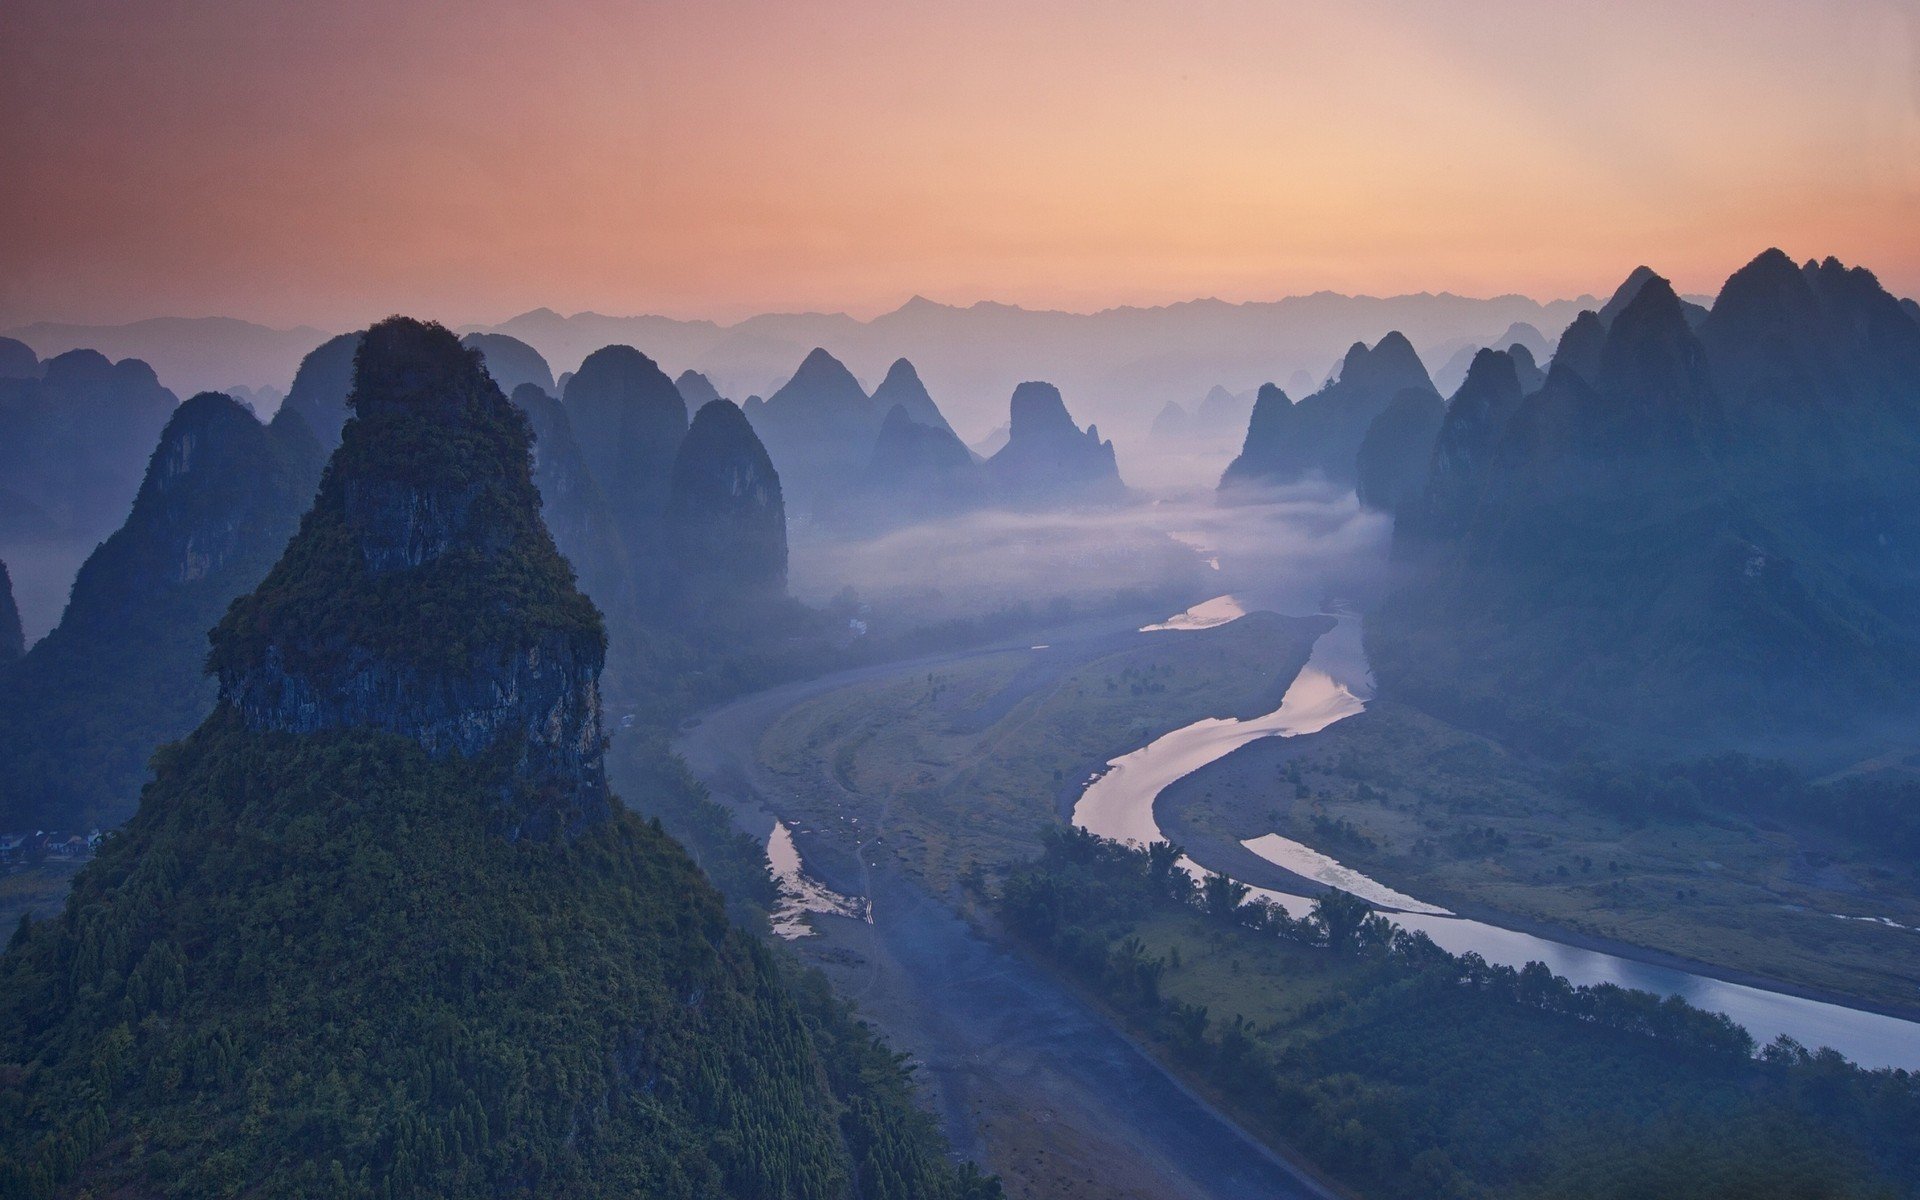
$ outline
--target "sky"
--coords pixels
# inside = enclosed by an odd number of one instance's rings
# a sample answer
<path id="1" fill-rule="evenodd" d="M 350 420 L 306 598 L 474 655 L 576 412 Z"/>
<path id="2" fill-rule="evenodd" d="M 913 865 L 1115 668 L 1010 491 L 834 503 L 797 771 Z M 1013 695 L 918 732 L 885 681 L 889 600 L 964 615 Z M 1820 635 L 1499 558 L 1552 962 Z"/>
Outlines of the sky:
<path id="1" fill-rule="evenodd" d="M 732 320 L 758 311 L 887 311 L 916 294 L 961 305 L 983 299 L 1080 311 L 1193 298 L 1266 299 L 1305 292 L 1601 295 L 1640 262 L 1701 293 L 1767 246 L 1866 264 L 1902 295 L 1920 290 L 1920 0 L 1312 0 L 1237 0 L 659 2 L 6 0 L 0 7 L 0 325 L 220 314 L 340 330 L 398 310 L 459 322 L 496 321 L 533 307 Z"/>

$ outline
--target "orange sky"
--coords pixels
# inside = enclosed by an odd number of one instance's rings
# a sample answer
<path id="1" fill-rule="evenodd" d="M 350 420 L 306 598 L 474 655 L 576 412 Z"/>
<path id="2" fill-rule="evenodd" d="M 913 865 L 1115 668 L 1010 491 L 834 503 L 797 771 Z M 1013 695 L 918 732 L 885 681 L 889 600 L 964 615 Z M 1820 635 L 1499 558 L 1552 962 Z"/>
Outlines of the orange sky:
<path id="1" fill-rule="evenodd" d="M 344 328 L 397 309 L 459 322 L 500 319 L 529 307 L 730 318 L 768 309 L 885 310 L 913 295 L 1083 309 L 1212 295 L 1244 300 L 1312 290 L 1524 292 L 1544 298 L 1605 290 L 1642 260 L 1700 291 L 1768 245 L 1866 263 L 1903 294 L 1920 292 L 1920 13 L 1913 0 L 1457 0 L 1007 2 L 509 3 L 7 0 L 0 7 L 0 324 L 216 313 Z"/>

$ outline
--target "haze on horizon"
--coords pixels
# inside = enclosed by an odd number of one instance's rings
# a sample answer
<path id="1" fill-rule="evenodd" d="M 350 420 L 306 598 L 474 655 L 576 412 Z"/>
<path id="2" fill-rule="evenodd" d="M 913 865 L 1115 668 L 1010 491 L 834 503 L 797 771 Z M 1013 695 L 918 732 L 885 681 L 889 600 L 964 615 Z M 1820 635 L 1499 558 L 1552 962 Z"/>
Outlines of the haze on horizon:
<path id="1" fill-rule="evenodd" d="M 534 307 L 726 319 L 779 310 L 886 311 L 914 294 L 1081 310 L 1212 296 L 1243 301 L 1325 289 L 1386 295 L 1422 291 L 1569 297 L 1608 288 L 1636 263 L 1652 263 L 1685 291 L 1707 291 L 1764 245 L 1869 264 L 1899 293 L 1919 293 L 1920 19 L 1909 0 L 1567 3 L 1127 4 L 898 6 L 860 0 L 804 7 L 740 2 L 527 6 L 348 0 L 269 9 L 230 0 L 132 5 L 15 0 L 0 17 L 0 152 L 14 179 L 0 194 L 0 325 L 209 314 L 345 329 L 396 309 L 488 322 Z"/>

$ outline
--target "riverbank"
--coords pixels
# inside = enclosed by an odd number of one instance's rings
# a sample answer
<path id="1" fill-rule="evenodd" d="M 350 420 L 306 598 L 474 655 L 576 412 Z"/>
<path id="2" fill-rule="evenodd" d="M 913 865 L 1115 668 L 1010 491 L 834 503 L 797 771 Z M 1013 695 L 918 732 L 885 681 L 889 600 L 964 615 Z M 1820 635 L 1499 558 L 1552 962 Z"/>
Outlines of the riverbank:
<path id="1" fill-rule="evenodd" d="M 1579 930 L 1579 929 L 1488 907 L 1462 897 L 1424 891 L 1412 893 L 1448 908 L 1456 917 L 1587 951 L 1793 997 L 1920 1023 L 1920 1003 L 1905 1005 L 1873 1000 L 1837 990 L 1804 985 Z M 1192 788 L 1177 788 L 1162 796 L 1155 813 L 1167 838 L 1184 847 L 1193 858 L 1253 886 L 1296 895 L 1314 896 L 1325 890 L 1325 885 L 1261 858 L 1230 837 L 1223 837 L 1193 819 L 1193 809 L 1205 803 L 1191 794 Z M 1413 889 L 1416 885 L 1386 872 L 1376 877 L 1388 887 Z"/>
<path id="2" fill-rule="evenodd" d="M 1287 877 L 1238 843 L 1273 831 L 1321 849 L 1385 885 L 1491 926 L 1664 969 L 1908 1020 L 1920 1019 L 1920 933 L 1826 915 L 1857 910 L 1873 877 L 1865 865 L 1845 870 L 1837 853 L 1817 875 L 1800 868 L 1806 848 L 1794 835 L 1731 823 L 1626 823 L 1561 796 L 1540 769 L 1401 706 L 1378 702 L 1365 714 L 1311 738 L 1255 742 L 1182 779 L 1162 794 L 1159 811 L 1170 834 L 1210 865 L 1236 864 L 1250 883 Z M 1904 925 L 1918 920 L 1911 902 L 1890 891 L 1880 904 Z"/>
<path id="3" fill-rule="evenodd" d="M 800 811 L 787 803 L 796 781 L 767 771 L 754 754 L 767 730 L 785 713 L 831 691 L 874 683 L 885 673 L 906 679 L 1008 651 L 998 646 L 848 672 L 745 697 L 684 725 L 674 745 L 715 798 L 741 814 L 745 828 L 766 828 L 776 813 L 794 823 L 794 840 L 810 873 L 833 889 L 865 896 L 872 905 L 873 923 L 828 917 L 814 919 L 818 935 L 793 944 L 802 960 L 820 968 L 895 1047 L 915 1057 L 931 1105 L 956 1148 L 999 1174 L 1013 1196 L 1216 1200 L 1319 1195 L 1279 1159 L 1175 1078 L 1105 1017 L 1034 964 L 985 936 L 891 861 L 892 835 L 884 808 L 861 821 L 814 822 L 818 802 Z M 1050 644 L 1065 661 L 1096 662 L 1115 636 L 1130 640 L 1141 619 L 1125 627 L 1059 632 Z M 1001 676 L 999 687 L 1015 686 L 1018 669 Z M 820 774 L 834 787 L 831 758 Z"/>

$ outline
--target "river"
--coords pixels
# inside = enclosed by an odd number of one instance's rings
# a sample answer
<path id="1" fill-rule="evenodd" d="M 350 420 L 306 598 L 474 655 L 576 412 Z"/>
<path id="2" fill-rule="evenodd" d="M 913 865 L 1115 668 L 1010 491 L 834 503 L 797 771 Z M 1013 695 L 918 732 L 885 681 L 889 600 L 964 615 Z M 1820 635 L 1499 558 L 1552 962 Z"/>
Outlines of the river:
<path id="1" fill-rule="evenodd" d="M 1388 887 L 1302 843 L 1271 834 L 1243 842 L 1249 850 L 1301 876 L 1354 892 L 1386 911 L 1397 924 L 1423 932 L 1453 954 L 1476 952 L 1490 962 L 1516 967 L 1538 960 L 1577 985 L 1609 984 L 1679 997 L 1700 1008 L 1727 1014 L 1763 1044 L 1783 1034 L 1809 1047 L 1830 1046 L 1863 1066 L 1920 1069 L 1920 1023 L 1744 985 L 1570 945 L 1459 916 Z M 1169 785 L 1257 739 L 1309 735 L 1363 711 L 1373 687 L 1356 616 L 1337 613 L 1337 624 L 1317 642 L 1310 658 L 1274 712 L 1250 719 L 1212 718 L 1179 728 L 1115 759 L 1087 784 L 1074 808 L 1073 823 L 1103 837 L 1142 845 L 1163 839 L 1154 814 L 1155 800 Z M 1208 627 L 1240 604 L 1223 596 L 1147 629 L 1168 632 Z M 1313 902 L 1306 896 L 1256 887 L 1252 894 L 1282 905 L 1294 916 L 1304 915 Z M 1207 868 L 1187 857 L 1181 864 L 1195 875 Z"/>

